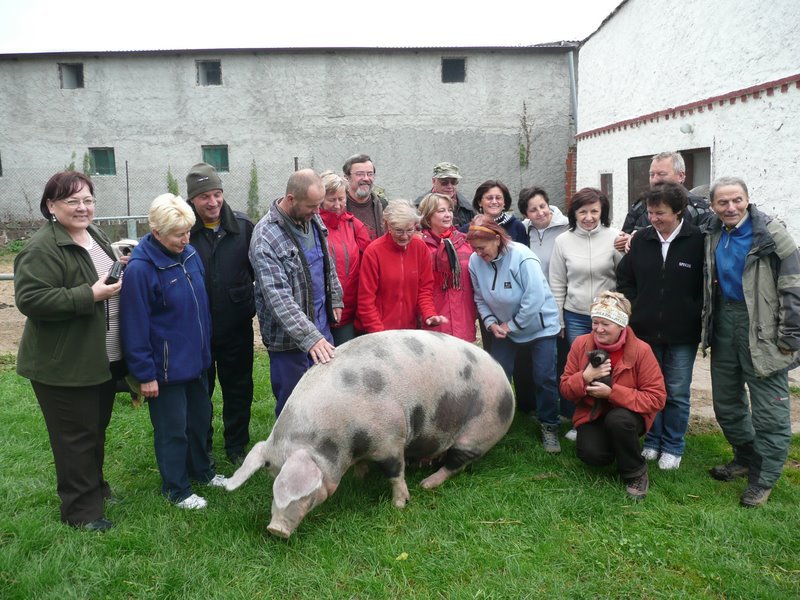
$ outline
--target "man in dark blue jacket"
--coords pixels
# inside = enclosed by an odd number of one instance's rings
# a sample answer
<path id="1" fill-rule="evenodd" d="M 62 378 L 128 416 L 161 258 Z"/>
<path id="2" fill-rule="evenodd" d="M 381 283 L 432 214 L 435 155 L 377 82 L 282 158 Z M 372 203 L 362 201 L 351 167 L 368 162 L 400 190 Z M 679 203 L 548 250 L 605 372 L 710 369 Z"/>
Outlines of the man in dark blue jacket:
<path id="1" fill-rule="evenodd" d="M 194 165 L 187 176 L 187 197 L 197 217 L 190 239 L 201 258 L 205 269 L 205 284 L 209 299 L 212 321 L 212 363 L 207 373 L 209 396 L 213 395 L 217 375 L 223 393 L 223 415 L 225 450 L 228 458 L 235 466 L 243 460 L 249 440 L 249 426 L 253 393 L 253 319 L 255 312 L 253 271 L 247 256 L 254 226 L 245 214 L 231 209 L 224 199 L 221 179 L 212 165 L 204 163 Z M 209 428 L 208 451 L 212 449 L 213 428 Z"/>

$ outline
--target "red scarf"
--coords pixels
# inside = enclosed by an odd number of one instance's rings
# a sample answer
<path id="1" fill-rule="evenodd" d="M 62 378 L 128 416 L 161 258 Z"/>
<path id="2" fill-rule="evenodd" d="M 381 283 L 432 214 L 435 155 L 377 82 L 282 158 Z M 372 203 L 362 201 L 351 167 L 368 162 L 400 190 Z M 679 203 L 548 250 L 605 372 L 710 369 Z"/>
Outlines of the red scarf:
<path id="1" fill-rule="evenodd" d="M 593 334 L 593 340 L 597 348 L 608 352 L 611 362 L 612 368 L 623 354 L 625 344 L 627 336 L 627 326 L 622 331 L 618 339 L 615 343 L 608 345 L 600 343 Z"/>

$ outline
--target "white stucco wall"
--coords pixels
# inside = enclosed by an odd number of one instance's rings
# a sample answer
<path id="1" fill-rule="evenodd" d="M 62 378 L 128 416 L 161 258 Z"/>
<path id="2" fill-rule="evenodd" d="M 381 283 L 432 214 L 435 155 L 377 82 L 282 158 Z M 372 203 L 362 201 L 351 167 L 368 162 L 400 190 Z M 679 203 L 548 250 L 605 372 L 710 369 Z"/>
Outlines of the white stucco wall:
<path id="1" fill-rule="evenodd" d="M 185 191 L 184 176 L 190 166 L 201 159 L 201 145 L 228 144 L 231 173 L 223 174 L 226 196 L 235 208 L 245 208 L 252 159 L 256 160 L 262 206 L 282 194 L 296 156 L 300 167 L 340 170 L 345 158 L 359 151 L 372 155 L 377 169 L 376 184 L 385 188 L 390 198 L 415 197 L 429 188 L 433 164 L 445 160 L 457 163 L 463 172 L 462 192 L 471 198 L 477 184 L 488 178 L 501 178 L 515 195 L 522 186 L 537 184 L 551 191 L 555 202 L 563 205 L 565 159 L 570 139 L 569 80 L 565 53 L 529 50 L 435 50 L 193 52 L 157 55 L 138 53 L 0 58 L 0 151 L 4 174 L 0 179 L 0 215 L 25 208 L 11 179 L 27 169 L 34 181 L 27 192 L 36 207 L 46 178 L 66 165 L 75 151 L 78 169 L 87 147 L 114 146 L 117 166 L 116 177 L 96 177 L 99 214 L 124 214 L 125 160 L 129 161 L 133 213 L 143 213 L 155 195 L 164 191 L 168 164 Z M 523 100 L 534 123 L 530 167 L 519 167 L 518 133 Z M 57 62 L 83 62 L 85 89 L 59 90 Z M 197 87 L 195 61 L 199 59 L 221 59 L 223 86 Z M 466 83 L 441 84 L 441 56 L 467 58 Z"/>
<path id="2" fill-rule="evenodd" d="M 581 48 L 579 69 L 578 150 L 577 186 L 599 186 L 601 173 L 613 173 L 615 225 L 620 225 L 628 208 L 628 158 L 664 151 L 707 147 L 711 149 L 710 179 L 725 175 L 741 176 L 748 184 L 752 201 L 768 212 L 778 215 L 800 243 L 800 203 L 797 198 L 800 187 L 800 89 L 792 82 L 784 93 L 777 87 L 770 96 L 764 91 L 759 97 L 714 104 L 713 109 L 695 110 L 618 130 L 583 138 L 579 134 L 607 125 L 788 77 L 800 73 L 800 43 L 795 33 L 800 22 L 800 11 L 793 0 L 780 0 L 768 4 L 733 0 L 722 3 L 709 0 L 690 0 L 679 5 L 661 0 L 630 0 Z M 662 15 L 674 15 L 680 9 L 680 19 L 671 21 Z M 680 132 L 681 125 L 692 125 L 691 134 Z"/>

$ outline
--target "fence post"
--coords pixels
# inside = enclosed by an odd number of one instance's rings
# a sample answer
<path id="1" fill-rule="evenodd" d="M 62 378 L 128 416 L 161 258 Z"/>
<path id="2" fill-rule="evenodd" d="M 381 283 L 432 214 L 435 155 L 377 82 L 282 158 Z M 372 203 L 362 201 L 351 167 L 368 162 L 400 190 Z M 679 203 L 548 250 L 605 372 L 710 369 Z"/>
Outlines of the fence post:
<path id="1" fill-rule="evenodd" d="M 125 163 L 126 185 L 127 210 L 127 215 L 129 216 L 131 215 L 130 202 L 130 194 L 129 179 L 129 175 L 128 160 L 126 159 Z M 128 230 L 130 234 L 130 220 L 128 223 Z M 134 225 L 134 232 L 135 230 L 135 223 Z"/>

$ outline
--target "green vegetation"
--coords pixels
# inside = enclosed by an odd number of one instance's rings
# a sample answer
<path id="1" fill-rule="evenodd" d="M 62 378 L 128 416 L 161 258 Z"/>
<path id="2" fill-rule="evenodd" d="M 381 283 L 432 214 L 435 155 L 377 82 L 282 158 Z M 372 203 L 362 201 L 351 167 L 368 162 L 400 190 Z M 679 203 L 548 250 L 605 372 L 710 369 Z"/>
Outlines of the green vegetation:
<path id="1" fill-rule="evenodd" d="M 254 223 L 258 221 L 262 216 L 259 201 L 258 176 L 255 160 L 253 159 L 251 167 L 249 191 L 248 193 L 247 214 Z"/>
<path id="2" fill-rule="evenodd" d="M 179 185 L 177 180 L 174 176 L 171 171 L 171 166 L 168 166 L 167 179 L 167 191 L 172 194 L 176 196 L 180 195 Z"/>
<path id="3" fill-rule="evenodd" d="M 18 254 L 24 246 L 26 241 L 27 240 L 18 239 L 16 240 L 10 241 L 7 245 L 0 247 L 0 256 L 12 256 Z"/>
<path id="4" fill-rule="evenodd" d="M 237 492 L 202 489 L 210 504 L 205 511 L 180 511 L 161 498 L 147 408 L 133 408 L 127 395 L 119 395 L 108 435 L 105 474 L 122 502 L 108 507 L 107 516 L 117 523 L 107 535 L 75 531 L 59 523 L 52 457 L 42 417 L 28 382 L 9 370 L 0 371 L 1 438 L 0 459 L 0 598 L 52 598 L 500 598 L 787 598 L 800 596 L 800 438 L 795 437 L 785 473 L 765 508 L 746 511 L 737 505 L 745 481 L 722 484 L 705 473 L 711 465 L 730 459 L 730 448 L 720 434 L 690 435 L 682 467 L 674 473 L 651 469 L 651 494 L 640 504 L 628 500 L 612 469 L 588 469 L 574 455 L 574 444 L 564 441 L 562 455 L 547 456 L 538 440 L 538 426 L 519 414 L 510 432 L 485 458 L 435 491 L 426 492 L 417 485 L 429 471 L 412 469 L 407 476 L 412 499 L 406 510 L 392 508 L 390 486 L 373 466 L 363 482 L 348 472 L 335 494 L 308 516 L 288 542 L 267 535 L 271 499 L 271 478 L 259 472 Z M 254 441 L 267 437 L 273 421 L 266 354 L 256 354 L 256 398 L 251 433 Z M 229 476 L 233 467 L 223 460 L 219 395 L 215 399 L 215 445 L 219 471 Z"/>

